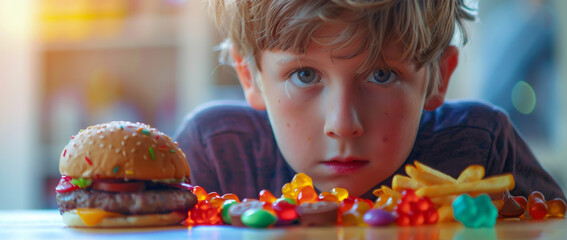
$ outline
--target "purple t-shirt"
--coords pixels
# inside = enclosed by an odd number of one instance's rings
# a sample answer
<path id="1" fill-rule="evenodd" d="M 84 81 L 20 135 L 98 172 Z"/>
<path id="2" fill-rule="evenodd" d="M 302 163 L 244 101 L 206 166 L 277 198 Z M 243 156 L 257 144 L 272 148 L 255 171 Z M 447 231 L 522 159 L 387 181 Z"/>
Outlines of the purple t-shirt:
<path id="1" fill-rule="evenodd" d="M 191 184 L 202 186 L 207 192 L 228 193 L 236 194 L 241 198 L 257 198 L 261 189 L 267 189 L 276 196 L 280 196 L 282 186 L 291 180 L 296 173 L 285 161 L 276 143 L 266 112 L 254 110 L 244 102 L 225 101 L 205 104 L 190 113 L 174 137 L 185 154 L 191 168 Z M 564 193 L 551 176 L 542 168 L 515 129 L 506 114 L 496 107 L 484 103 L 459 101 L 445 103 L 435 111 L 423 111 L 414 146 L 407 160 L 396 173 L 405 175 L 404 166 L 416 160 L 450 175 L 456 178 L 468 165 L 477 164 L 485 167 L 487 176 L 512 172 L 517 186 L 511 191 L 512 195 L 528 196 L 534 189 L 544 193 L 546 199 L 560 198 L 565 199 Z M 369 190 L 360 197 L 375 199 L 371 191 L 383 185 L 391 185 L 392 176 Z"/>

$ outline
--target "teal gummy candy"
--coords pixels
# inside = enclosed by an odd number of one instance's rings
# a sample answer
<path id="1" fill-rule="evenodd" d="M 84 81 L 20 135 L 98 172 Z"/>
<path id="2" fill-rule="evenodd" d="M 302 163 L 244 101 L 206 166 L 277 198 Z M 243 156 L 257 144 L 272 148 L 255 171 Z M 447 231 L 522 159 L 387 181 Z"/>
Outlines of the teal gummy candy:
<path id="1" fill-rule="evenodd" d="M 493 205 L 489 195 L 483 194 L 475 198 L 473 198 L 466 194 L 462 194 L 453 201 L 452 206 L 455 219 L 460 222 L 467 227 L 471 228 L 492 227 L 495 225 L 498 213 L 497 208 Z"/>
<path id="2" fill-rule="evenodd" d="M 231 217 L 229 213 L 229 208 L 234 205 L 238 203 L 234 200 L 230 199 L 223 202 L 223 204 L 221 214 L 222 219 L 224 223 L 228 224 L 232 224 L 231 221 Z"/>
<path id="3" fill-rule="evenodd" d="M 241 217 L 243 224 L 249 227 L 256 228 L 265 228 L 271 225 L 276 223 L 277 219 L 277 217 L 269 212 L 263 209 L 250 209 L 246 211 L 245 211 Z"/>

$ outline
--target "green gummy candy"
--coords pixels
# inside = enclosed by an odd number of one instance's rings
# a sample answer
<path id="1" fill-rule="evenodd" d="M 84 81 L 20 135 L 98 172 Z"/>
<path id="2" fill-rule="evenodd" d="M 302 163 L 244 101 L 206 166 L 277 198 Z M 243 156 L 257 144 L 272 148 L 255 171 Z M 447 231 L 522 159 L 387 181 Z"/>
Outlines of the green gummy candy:
<path id="1" fill-rule="evenodd" d="M 269 212 L 263 209 L 250 209 L 246 211 L 242 215 L 241 219 L 244 225 L 254 228 L 265 228 L 277 222 L 277 217 L 272 214 Z"/>
<path id="2" fill-rule="evenodd" d="M 475 198 L 473 198 L 466 194 L 463 194 L 455 199 L 452 204 L 455 219 L 460 222 L 467 227 L 473 228 L 488 227 L 492 227 L 495 225 L 497 216 L 497 208 L 493 205 L 489 195 L 483 194 Z"/>
<path id="3" fill-rule="evenodd" d="M 238 203 L 234 200 L 225 200 L 222 207 L 221 215 L 223 222 L 227 224 L 232 224 L 231 221 L 231 217 L 229 213 L 229 208 L 234 205 Z"/>

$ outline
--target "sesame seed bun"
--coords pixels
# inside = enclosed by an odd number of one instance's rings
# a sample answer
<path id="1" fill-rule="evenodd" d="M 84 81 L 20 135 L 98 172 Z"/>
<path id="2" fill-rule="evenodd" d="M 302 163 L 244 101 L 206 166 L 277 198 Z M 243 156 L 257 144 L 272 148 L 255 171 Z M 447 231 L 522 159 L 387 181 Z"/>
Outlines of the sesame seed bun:
<path id="1" fill-rule="evenodd" d="M 170 137 L 146 124 L 121 121 L 117 121 L 89 127 L 75 135 L 64 148 L 60 156 L 59 168 L 61 175 L 77 178 L 98 179 L 123 179 L 146 180 L 176 180 L 189 181 L 190 169 L 184 153 L 177 146 Z"/>

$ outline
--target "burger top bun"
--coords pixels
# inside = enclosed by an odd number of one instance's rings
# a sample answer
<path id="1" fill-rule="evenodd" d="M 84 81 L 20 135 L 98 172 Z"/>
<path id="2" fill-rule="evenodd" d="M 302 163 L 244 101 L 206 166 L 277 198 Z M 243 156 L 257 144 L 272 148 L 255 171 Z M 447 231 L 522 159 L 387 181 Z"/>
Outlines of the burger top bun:
<path id="1" fill-rule="evenodd" d="M 61 175 L 78 178 L 101 179 L 125 179 L 148 180 L 182 180 L 189 181 L 190 169 L 184 153 L 177 146 L 170 137 L 146 124 L 121 121 L 107 123 L 99 124 L 80 131 L 77 135 L 73 136 L 69 143 L 65 146 L 60 156 L 59 168 Z"/>

